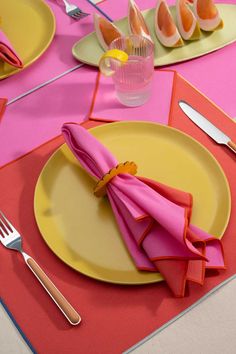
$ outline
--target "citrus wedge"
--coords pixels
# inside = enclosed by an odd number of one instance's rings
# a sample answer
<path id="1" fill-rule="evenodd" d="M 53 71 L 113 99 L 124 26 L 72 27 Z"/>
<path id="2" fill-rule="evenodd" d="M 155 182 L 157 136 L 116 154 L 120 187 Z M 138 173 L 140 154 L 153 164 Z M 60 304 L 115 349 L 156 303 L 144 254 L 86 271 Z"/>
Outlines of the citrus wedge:
<path id="1" fill-rule="evenodd" d="M 134 0 L 129 0 L 128 13 L 128 24 L 130 33 L 136 35 L 142 36 L 152 41 L 149 30 L 146 24 L 143 16 L 140 10 L 136 4 Z"/>
<path id="2" fill-rule="evenodd" d="M 112 76 L 115 72 L 117 68 L 123 65 L 127 62 L 128 58 L 128 54 L 121 50 L 117 49 L 111 49 L 104 53 L 100 59 L 99 64 L 99 69 L 102 74 L 106 76 Z"/>
<path id="3" fill-rule="evenodd" d="M 220 16 L 219 12 L 216 6 L 215 5 L 213 0 L 194 0 L 193 2 L 194 12 L 196 16 L 198 22 L 201 29 L 205 31 L 212 31 L 223 28 L 223 21 Z"/>
<path id="4" fill-rule="evenodd" d="M 176 11 L 177 23 L 179 31 L 183 39 L 188 40 L 194 40 L 199 39 L 201 34 L 199 25 L 197 21 L 196 17 L 188 5 L 189 0 L 176 0 Z"/>
<path id="5" fill-rule="evenodd" d="M 176 26 L 174 21 L 167 4 L 165 0 L 158 0 L 157 3 L 154 19 L 155 31 L 157 37 L 162 44 L 167 47 L 178 47 L 183 45 L 184 44 L 182 39 Z"/>
<path id="6" fill-rule="evenodd" d="M 100 44 L 104 50 L 107 50 L 111 42 L 117 38 L 123 36 L 122 32 L 112 23 L 106 19 L 102 17 L 97 14 L 94 14 L 94 24 L 95 30 L 98 40 Z"/>

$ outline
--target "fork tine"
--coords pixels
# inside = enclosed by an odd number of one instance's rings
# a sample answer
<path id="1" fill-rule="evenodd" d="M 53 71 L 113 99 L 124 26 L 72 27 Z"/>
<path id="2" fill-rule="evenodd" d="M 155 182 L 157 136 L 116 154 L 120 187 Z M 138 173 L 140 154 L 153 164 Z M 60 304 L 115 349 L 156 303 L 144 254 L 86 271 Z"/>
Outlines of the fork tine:
<path id="1" fill-rule="evenodd" d="M 72 18 L 77 19 L 77 17 L 75 13 L 74 12 L 71 16 Z"/>
<path id="2" fill-rule="evenodd" d="M 3 237 L 9 236 L 8 235 L 9 233 L 4 229 L 3 228 L 0 224 L 0 238 Z"/>
<path id="3" fill-rule="evenodd" d="M 84 16 L 74 14 L 73 17 L 74 19 L 79 20 L 83 18 Z"/>
<path id="4" fill-rule="evenodd" d="M 78 20 L 78 17 L 74 16 L 76 15 L 75 14 L 71 15 L 72 18 L 76 20 Z"/>
<path id="5" fill-rule="evenodd" d="M 75 13 L 74 12 L 74 16 L 79 19 L 82 18 L 86 17 L 87 15 L 88 17 L 88 14 L 81 12 L 83 11 L 79 11 Z"/>
<path id="6" fill-rule="evenodd" d="M 14 228 L 14 227 L 6 217 L 0 209 L 0 213 L 2 217 L 1 219 L 0 217 L 0 221 L 2 225 L 3 225 L 5 229 L 10 231 L 11 232 L 17 229 Z M 5 224 L 4 222 L 5 220 Z M 2 230 L 2 227 L 1 228 Z"/>

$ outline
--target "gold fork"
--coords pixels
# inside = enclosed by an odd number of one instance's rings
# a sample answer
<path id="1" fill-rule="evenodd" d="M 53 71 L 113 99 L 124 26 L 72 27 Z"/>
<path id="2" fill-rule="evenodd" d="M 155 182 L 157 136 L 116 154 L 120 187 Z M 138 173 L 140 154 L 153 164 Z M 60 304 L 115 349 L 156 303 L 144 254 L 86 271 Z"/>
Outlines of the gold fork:
<path id="1" fill-rule="evenodd" d="M 25 262 L 56 304 L 67 319 L 72 325 L 76 325 L 80 323 L 81 319 L 80 315 L 76 311 L 71 305 L 65 298 L 53 283 L 39 266 L 34 259 L 25 253 L 22 249 L 22 241 L 21 236 L 19 233 L 9 221 L 4 214 L 0 210 L 0 241 L 6 248 L 18 251 L 22 254 Z"/>

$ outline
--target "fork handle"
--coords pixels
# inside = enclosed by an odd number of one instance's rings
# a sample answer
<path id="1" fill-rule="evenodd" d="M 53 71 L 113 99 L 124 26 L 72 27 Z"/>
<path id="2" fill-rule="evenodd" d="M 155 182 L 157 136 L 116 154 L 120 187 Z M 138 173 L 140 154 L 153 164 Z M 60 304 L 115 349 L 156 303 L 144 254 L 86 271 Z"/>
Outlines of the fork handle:
<path id="1" fill-rule="evenodd" d="M 22 252 L 23 257 L 26 263 L 30 269 L 48 293 L 59 308 L 67 319 L 72 325 L 76 325 L 80 323 L 81 319 L 81 317 L 71 305 L 65 298 L 53 283 L 44 272 L 32 257 L 28 256 L 26 253 Z"/>

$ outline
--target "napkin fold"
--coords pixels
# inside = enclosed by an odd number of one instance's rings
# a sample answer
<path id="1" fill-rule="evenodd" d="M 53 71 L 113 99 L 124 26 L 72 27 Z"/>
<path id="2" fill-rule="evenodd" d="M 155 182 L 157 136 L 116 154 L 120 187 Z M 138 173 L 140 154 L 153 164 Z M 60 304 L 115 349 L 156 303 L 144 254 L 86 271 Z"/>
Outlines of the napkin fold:
<path id="1" fill-rule="evenodd" d="M 7 100 L 6 98 L 0 98 L 0 120 L 1 122 L 1 118 L 2 118 L 5 111 Z"/>
<path id="2" fill-rule="evenodd" d="M 191 194 L 181 191 L 144 177 L 138 177 L 124 173 L 116 176 L 107 184 L 106 191 L 117 222 L 125 243 L 138 269 L 148 271 L 159 271 L 176 297 L 184 297 L 187 281 L 192 281 L 203 285 L 206 268 L 225 269 L 223 250 L 221 241 L 190 223 L 193 200 Z M 96 180 L 101 180 L 103 176 L 119 163 L 114 156 L 94 137 L 85 128 L 73 123 L 65 123 L 62 128 L 62 133 L 67 144 L 84 169 Z"/>
<path id="3" fill-rule="evenodd" d="M 1 59 L 6 62 L 12 66 L 19 68 L 23 68 L 23 64 L 21 60 L 13 48 L 5 34 L 0 29 L 0 59 Z"/>

